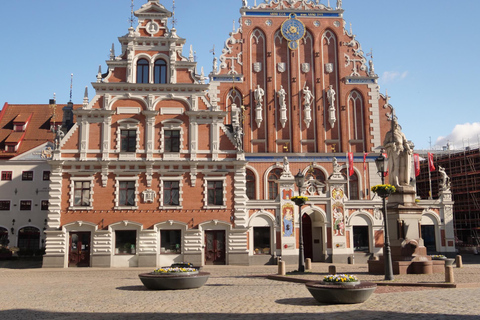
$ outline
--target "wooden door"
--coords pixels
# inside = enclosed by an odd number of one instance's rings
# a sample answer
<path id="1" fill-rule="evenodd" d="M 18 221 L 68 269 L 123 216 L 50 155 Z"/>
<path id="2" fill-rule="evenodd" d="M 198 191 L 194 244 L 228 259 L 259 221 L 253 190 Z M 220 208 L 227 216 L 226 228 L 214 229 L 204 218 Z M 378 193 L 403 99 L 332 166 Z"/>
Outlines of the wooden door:
<path id="1" fill-rule="evenodd" d="M 225 259 L 226 255 L 225 240 L 225 230 L 216 230 L 212 231 L 205 231 L 205 265 L 225 265 L 226 261 Z"/>
<path id="2" fill-rule="evenodd" d="M 302 219 L 302 230 L 304 246 L 304 257 L 305 259 L 310 258 L 313 262 L 313 250 L 312 229 L 312 222 L 310 216 L 307 214 L 303 214 Z"/>
<path id="3" fill-rule="evenodd" d="M 69 249 L 69 267 L 90 267 L 90 244 L 91 232 L 70 232 Z"/>

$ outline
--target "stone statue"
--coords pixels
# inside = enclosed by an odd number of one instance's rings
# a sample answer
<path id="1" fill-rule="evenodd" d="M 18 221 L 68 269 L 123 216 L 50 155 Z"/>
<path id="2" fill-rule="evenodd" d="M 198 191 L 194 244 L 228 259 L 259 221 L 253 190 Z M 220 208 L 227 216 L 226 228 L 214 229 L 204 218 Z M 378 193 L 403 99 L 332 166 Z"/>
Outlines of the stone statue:
<path id="1" fill-rule="evenodd" d="M 264 90 L 258 85 L 256 89 L 254 91 L 254 96 L 257 108 L 258 107 L 262 107 L 263 100 L 264 94 Z"/>
<path id="2" fill-rule="evenodd" d="M 277 94 L 279 98 L 279 104 L 281 108 L 286 108 L 286 101 L 285 103 L 286 96 L 286 92 L 283 88 L 283 86 L 281 86 L 281 88 L 277 93 Z"/>
<path id="3" fill-rule="evenodd" d="M 313 95 L 309 89 L 309 87 L 305 85 L 303 89 L 304 99 L 304 103 L 306 107 L 311 105 L 313 97 Z"/>
<path id="4" fill-rule="evenodd" d="M 333 85 L 330 85 L 328 90 L 327 91 L 327 97 L 329 102 L 329 106 L 332 107 L 334 107 L 335 100 L 335 96 L 336 94 L 333 88 Z"/>
<path id="5" fill-rule="evenodd" d="M 394 117 L 392 121 L 392 128 L 386 135 L 384 142 L 384 148 L 386 149 L 388 157 L 389 173 L 389 182 L 396 187 L 405 186 L 410 186 L 411 159 L 413 152 L 411 145 L 401 130 L 397 119 Z"/>
<path id="6" fill-rule="evenodd" d="M 60 146 L 61 140 L 64 138 L 65 134 L 60 128 L 60 125 L 57 129 L 55 140 L 55 149 L 58 150 Z"/>
<path id="7" fill-rule="evenodd" d="M 289 162 L 288 158 L 285 156 L 283 160 L 283 171 L 282 175 L 291 175 L 290 169 Z"/>
<path id="8" fill-rule="evenodd" d="M 438 170 L 442 178 L 439 184 L 439 186 L 440 190 L 445 191 L 449 190 L 451 186 L 450 178 L 448 176 L 445 171 L 445 168 L 440 166 Z"/>
<path id="9" fill-rule="evenodd" d="M 243 4 L 243 7 L 247 7 L 248 5 L 247 0 L 242 0 Z"/>
<path id="10" fill-rule="evenodd" d="M 342 0 L 337 0 L 337 10 L 340 9 L 342 9 Z"/>
<path id="11" fill-rule="evenodd" d="M 238 151 L 243 151 L 243 130 L 241 126 L 237 126 L 234 133 L 235 144 L 237 148 Z"/>

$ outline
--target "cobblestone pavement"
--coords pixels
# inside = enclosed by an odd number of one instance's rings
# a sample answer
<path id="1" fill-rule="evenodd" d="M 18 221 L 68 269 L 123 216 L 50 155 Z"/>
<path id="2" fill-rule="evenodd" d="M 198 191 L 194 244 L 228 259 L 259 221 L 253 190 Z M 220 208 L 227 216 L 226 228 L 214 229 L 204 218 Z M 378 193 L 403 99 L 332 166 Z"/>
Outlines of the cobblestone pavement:
<path id="1" fill-rule="evenodd" d="M 0 269 L 0 281 L 2 292 L 0 303 L 0 320 L 19 319 L 161 319 L 315 319 L 382 319 L 387 317 L 391 319 L 480 319 L 480 288 L 445 289 L 433 288 L 409 288 L 385 290 L 377 290 L 366 303 L 351 305 L 327 305 L 316 303 L 303 284 L 268 280 L 260 275 L 277 273 L 277 266 L 240 267 L 236 266 L 207 266 L 202 270 L 212 273 L 206 285 L 199 289 L 175 291 L 147 291 L 138 278 L 139 273 L 152 271 L 144 268 L 126 269 Z M 456 282 L 480 282 L 480 264 L 472 264 L 455 270 Z M 382 276 L 367 275 L 367 265 L 336 265 L 339 272 L 357 274 L 360 280 L 381 280 Z M 396 276 L 396 282 L 444 282 L 444 274 L 423 276 L 414 275 Z M 329 264 L 315 263 L 308 278 L 321 279 L 328 269 Z M 297 267 L 288 265 L 286 271 L 293 271 Z"/>

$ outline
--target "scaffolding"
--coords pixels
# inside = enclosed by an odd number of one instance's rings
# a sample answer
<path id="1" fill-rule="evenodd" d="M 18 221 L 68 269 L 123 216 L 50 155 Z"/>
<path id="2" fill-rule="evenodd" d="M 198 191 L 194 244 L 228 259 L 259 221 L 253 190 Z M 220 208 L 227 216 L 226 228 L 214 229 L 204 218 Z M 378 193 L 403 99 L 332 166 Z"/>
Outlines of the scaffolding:
<path id="1" fill-rule="evenodd" d="M 466 245 L 480 246 L 480 149 L 474 149 L 466 148 L 462 151 L 453 151 L 449 150 L 441 152 L 437 151 L 431 151 L 434 155 L 434 161 L 437 171 L 431 173 L 432 185 L 432 198 L 436 200 L 439 196 L 439 183 L 441 178 L 438 172 L 438 166 L 444 167 L 447 174 L 450 178 L 451 182 L 451 188 L 454 204 L 454 223 L 456 239 L 459 246 Z M 428 199 L 430 191 L 428 171 L 429 172 L 428 161 L 421 161 L 421 175 L 416 179 L 417 193 L 422 199 Z M 427 154 L 421 154 L 422 157 L 427 158 Z"/>

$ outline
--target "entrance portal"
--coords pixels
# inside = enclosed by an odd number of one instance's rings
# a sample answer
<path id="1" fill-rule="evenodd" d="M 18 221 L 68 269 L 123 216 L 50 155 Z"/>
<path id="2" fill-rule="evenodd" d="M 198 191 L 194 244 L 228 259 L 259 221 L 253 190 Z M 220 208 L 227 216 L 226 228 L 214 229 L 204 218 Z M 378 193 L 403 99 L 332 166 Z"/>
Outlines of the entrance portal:
<path id="1" fill-rule="evenodd" d="M 90 246 L 91 232 L 70 232 L 69 249 L 69 262 L 68 267 L 90 267 Z"/>
<path id="2" fill-rule="evenodd" d="M 305 259 L 309 258 L 313 261 L 314 261 L 313 256 L 313 249 L 312 228 L 312 222 L 310 216 L 307 214 L 303 214 L 302 217 L 302 226 L 303 230 L 302 230 L 304 246 L 304 257 Z"/>
<path id="3" fill-rule="evenodd" d="M 424 245 L 427 249 L 427 252 L 430 253 L 436 252 L 435 233 L 435 226 L 433 225 L 422 225 L 421 228 L 422 237 L 424 240 Z"/>
<path id="4" fill-rule="evenodd" d="M 205 265 L 225 265 L 226 263 L 225 256 L 226 258 L 225 237 L 225 230 L 215 230 L 213 231 L 205 231 L 205 242 L 206 246 L 205 255 Z"/>

